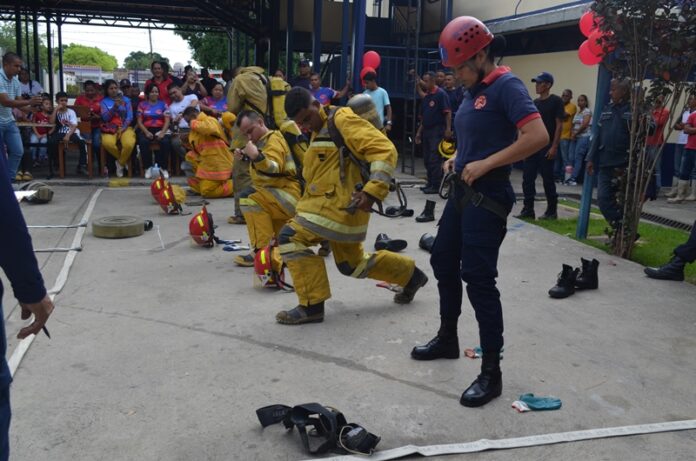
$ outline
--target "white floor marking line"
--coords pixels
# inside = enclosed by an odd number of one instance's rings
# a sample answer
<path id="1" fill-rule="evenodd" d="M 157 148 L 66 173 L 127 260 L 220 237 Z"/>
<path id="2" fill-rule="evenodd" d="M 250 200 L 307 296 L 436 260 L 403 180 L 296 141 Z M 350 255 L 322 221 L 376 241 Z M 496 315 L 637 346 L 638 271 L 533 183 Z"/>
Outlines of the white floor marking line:
<path id="1" fill-rule="evenodd" d="M 79 251 L 72 250 L 68 252 L 61 270 L 57 277 L 53 287 L 47 291 L 52 301 L 56 295 L 64 288 L 71 268 Z M 20 341 L 8 360 L 11 375 L 14 376 L 25 354 L 37 335 L 30 335 Z M 91 199 L 80 222 L 87 222 L 95 207 L 98 198 L 104 189 L 100 188 L 93 194 Z M 87 227 L 78 227 L 70 248 L 81 248 L 81 243 Z"/>
<path id="2" fill-rule="evenodd" d="M 424 446 L 410 445 L 382 451 L 376 451 L 373 455 L 368 457 L 351 455 L 322 458 L 322 461 L 355 461 L 360 460 L 381 461 L 397 459 L 408 455 L 419 454 L 425 457 L 452 454 L 461 454 L 479 452 L 490 450 L 506 449 L 528 447 L 606 438 L 696 429 L 696 420 L 666 422 L 585 430 L 546 434 L 495 440 L 481 439 L 477 441 L 464 443 Z"/>

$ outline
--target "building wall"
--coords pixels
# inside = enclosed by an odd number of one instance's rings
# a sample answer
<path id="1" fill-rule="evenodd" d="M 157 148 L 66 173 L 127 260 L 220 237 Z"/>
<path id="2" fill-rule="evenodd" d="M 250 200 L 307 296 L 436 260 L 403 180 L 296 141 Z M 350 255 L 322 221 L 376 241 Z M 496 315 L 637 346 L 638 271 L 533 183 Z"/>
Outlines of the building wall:
<path id="1" fill-rule="evenodd" d="M 507 57 L 503 59 L 503 64 L 511 67 L 513 72 L 524 82 L 531 95 L 535 97 L 535 86 L 530 80 L 543 71 L 550 72 L 554 77 L 555 83 L 551 92 L 560 96 L 564 89 L 568 88 L 573 91 L 574 101 L 580 93 L 588 96 L 590 103 L 590 108 L 594 108 L 598 70 L 597 66 L 585 66 L 579 61 L 576 51 L 566 51 L 568 52 L 548 53 Z"/>
<path id="2" fill-rule="evenodd" d="M 454 0 L 453 7 L 453 17 L 467 15 L 476 17 L 483 21 L 514 15 L 518 0 L 498 0 L 472 1 Z M 520 0 L 517 9 L 517 14 L 522 14 L 543 9 L 555 7 L 568 4 L 577 3 L 572 1 L 546 0 Z"/>

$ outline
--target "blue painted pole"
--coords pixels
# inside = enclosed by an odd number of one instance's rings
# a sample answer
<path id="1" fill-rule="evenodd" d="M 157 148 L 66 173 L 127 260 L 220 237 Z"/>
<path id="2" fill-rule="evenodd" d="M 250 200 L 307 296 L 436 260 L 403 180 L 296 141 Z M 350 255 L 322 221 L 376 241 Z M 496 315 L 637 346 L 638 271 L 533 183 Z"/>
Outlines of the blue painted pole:
<path id="1" fill-rule="evenodd" d="M 453 15 L 453 0 L 447 0 L 446 3 L 446 11 L 445 24 L 449 23 L 452 19 Z"/>
<path id="2" fill-rule="evenodd" d="M 596 175 L 598 174 L 597 165 L 595 165 L 595 171 L 593 177 L 588 174 L 587 169 L 585 170 L 582 194 L 577 226 L 576 229 L 576 239 L 587 239 L 593 188 Z M 596 98 L 592 122 L 592 132 L 593 140 L 598 134 L 598 127 L 600 115 L 604 107 L 609 102 L 609 92 L 612 74 L 605 66 L 601 65 L 599 67 L 597 85 Z"/>
<path id="3" fill-rule="evenodd" d="M 286 67 L 285 72 L 289 82 L 291 75 L 294 75 L 295 70 L 293 66 L 294 38 L 294 0 L 287 0 L 286 18 Z"/>
<path id="4" fill-rule="evenodd" d="M 313 72 L 320 72 L 321 68 L 321 46 L 322 24 L 322 8 L 323 0 L 314 0 L 313 14 L 312 49 Z"/>
<path id="5" fill-rule="evenodd" d="M 347 79 L 348 61 L 350 30 L 350 2 L 344 1 L 342 5 L 342 33 L 341 37 L 342 43 L 341 51 L 340 72 L 338 83 L 337 87 L 343 87 Z"/>
<path id="6" fill-rule="evenodd" d="M 362 61 L 364 52 L 366 17 L 366 0 L 354 0 L 353 7 L 353 21 L 352 72 L 353 86 L 354 90 L 361 88 L 360 76 L 359 76 L 362 66 Z"/>

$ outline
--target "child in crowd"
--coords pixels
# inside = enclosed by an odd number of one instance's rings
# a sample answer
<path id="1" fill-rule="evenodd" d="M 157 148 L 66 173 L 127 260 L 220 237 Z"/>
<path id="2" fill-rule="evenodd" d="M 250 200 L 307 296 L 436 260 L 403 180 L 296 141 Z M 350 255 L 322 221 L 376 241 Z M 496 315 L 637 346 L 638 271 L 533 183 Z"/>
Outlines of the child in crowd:
<path id="1" fill-rule="evenodd" d="M 33 122 L 40 124 L 49 124 L 53 110 L 53 106 L 50 97 L 44 97 L 42 100 L 42 104 L 40 110 L 34 114 Z M 32 127 L 31 144 L 47 144 L 48 140 L 48 135 L 51 129 L 47 127 Z M 46 163 L 47 161 L 47 151 L 46 147 L 41 147 L 35 146 L 31 148 L 31 155 L 33 162 L 33 166 L 36 167 Z"/>
<path id="2" fill-rule="evenodd" d="M 80 152 L 77 170 L 77 174 L 82 175 L 89 175 L 86 167 L 87 155 L 86 143 L 80 136 L 79 130 L 77 129 L 78 123 L 77 115 L 73 109 L 68 108 L 68 95 L 64 92 L 57 92 L 56 99 L 57 106 L 50 118 L 50 123 L 54 125 L 49 134 L 48 146 L 51 159 L 57 158 L 58 150 L 58 143 L 62 141 L 66 145 L 71 142 L 78 145 Z"/>

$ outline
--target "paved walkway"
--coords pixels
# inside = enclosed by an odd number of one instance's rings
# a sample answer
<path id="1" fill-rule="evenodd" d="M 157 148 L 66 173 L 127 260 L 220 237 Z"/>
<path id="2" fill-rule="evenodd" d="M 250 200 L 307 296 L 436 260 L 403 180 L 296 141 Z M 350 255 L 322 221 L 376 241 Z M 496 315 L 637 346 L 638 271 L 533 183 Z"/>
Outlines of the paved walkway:
<path id="1" fill-rule="evenodd" d="M 49 325 L 53 340 L 38 336 L 18 369 L 12 389 L 13 413 L 11 440 L 15 460 L 304 460 L 298 437 L 275 426 L 262 431 L 254 414 L 255 408 L 274 403 L 294 404 L 315 401 L 342 409 L 350 421 L 358 422 L 382 437 L 381 450 L 409 444 L 429 445 L 696 418 L 693 384 L 696 380 L 696 286 L 646 279 L 641 267 L 511 217 L 499 264 L 506 325 L 503 396 L 481 409 L 467 409 L 457 404 L 460 394 L 476 376 L 479 362 L 467 359 L 421 363 L 409 359 L 409 349 L 430 339 L 438 328 L 437 287 L 433 278 L 410 306 L 396 306 L 390 293 L 370 281 L 344 278 L 327 259 L 333 294 L 324 324 L 291 327 L 275 324 L 274 313 L 297 303 L 294 295 L 253 288 L 251 270 L 234 266 L 231 253 L 191 246 L 187 233 L 189 216 L 164 216 L 145 188 L 104 189 L 90 218 L 126 214 L 155 220 L 156 228 L 140 237 L 124 240 L 100 240 L 87 233 Z M 677 460 L 692 459 L 696 430 L 440 458 L 469 460 L 586 459 Z M 96 187 L 57 186 L 53 203 L 41 206 L 21 205 L 29 224 L 61 224 L 79 221 Z M 563 262 L 578 265 L 581 257 L 600 259 L 600 289 L 553 301 L 547 295 Z M 418 224 L 411 218 L 390 219 L 374 217 L 366 241 L 370 247 L 379 231 L 409 240 L 406 252 L 432 277 L 427 254 L 416 247 L 421 233 L 436 231 L 435 223 Z M 564 407 L 556 412 L 517 414 L 509 404 L 525 392 L 560 397 Z M 224 223 L 233 206 L 230 199 L 211 201 L 220 237 L 246 239 L 245 228 Z M 75 230 L 31 230 L 35 247 L 65 246 L 72 242 Z M 460 322 L 461 347 L 478 345 L 476 321 L 466 300 Z M 66 257 L 63 253 L 38 255 L 47 285 L 51 287 Z M 22 323 L 9 290 L 3 298 L 9 338 L 14 338 Z M 426 199 L 416 188 L 406 191 L 417 215 Z M 17 340 L 10 339 L 9 354 L 17 348 Z M 437 198 L 436 214 L 440 214 L 444 203 Z"/>

